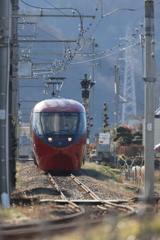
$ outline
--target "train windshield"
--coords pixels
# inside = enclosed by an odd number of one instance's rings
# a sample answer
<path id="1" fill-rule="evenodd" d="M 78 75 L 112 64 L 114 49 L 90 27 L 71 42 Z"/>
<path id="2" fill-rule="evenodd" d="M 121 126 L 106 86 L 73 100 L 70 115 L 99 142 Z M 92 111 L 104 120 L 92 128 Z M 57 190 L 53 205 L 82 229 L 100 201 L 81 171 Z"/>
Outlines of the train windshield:
<path id="1" fill-rule="evenodd" d="M 34 121 L 34 127 L 35 129 L 40 127 L 41 124 L 41 128 L 39 132 L 42 132 L 42 134 L 47 135 L 56 134 L 63 135 L 67 135 L 84 134 L 84 133 L 86 130 L 86 120 L 85 113 L 71 113 L 65 112 L 55 113 L 51 112 L 47 113 L 48 112 L 43 112 L 41 113 L 35 113 L 35 115 L 37 114 L 37 118 L 36 116 L 34 117 L 38 119 Z"/>

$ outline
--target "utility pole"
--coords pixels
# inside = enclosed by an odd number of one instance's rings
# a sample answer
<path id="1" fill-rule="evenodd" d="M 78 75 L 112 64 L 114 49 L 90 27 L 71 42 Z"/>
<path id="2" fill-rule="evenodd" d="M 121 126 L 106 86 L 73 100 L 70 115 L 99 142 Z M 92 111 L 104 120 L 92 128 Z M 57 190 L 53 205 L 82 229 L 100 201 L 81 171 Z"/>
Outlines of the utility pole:
<path id="1" fill-rule="evenodd" d="M 119 79 L 118 74 L 119 69 L 116 65 L 114 68 L 115 69 L 110 69 L 114 71 L 115 80 L 114 81 L 115 98 L 114 103 L 114 116 L 115 130 L 118 126 L 118 122 L 119 112 L 119 81 L 120 77 Z"/>
<path id="2" fill-rule="evenodd" d="M 115 89 L 115 114 L 114 112 L 115 116 L 115 128 L 119 127 L 118 126 L 119 111 L 119 83 L 118 70 L 119 70 L 115 65 L 115 71 L 114 69 L 115 75 L 115 83 L 114 81 Z"/>
<path id="3" fill-rule="evenodd" d="M 101 63 L 97 64 L 96 62 L 96 65 L 94 60 L 95 56 L 95 48 L 99 46 L 97 45 L 99 44 L 95 43 L 95 39 L 93 38 L 91 38 L 92 42 L 92 53 L 89 53 L 89 55 L 91 54 L 93 55 L 92 58 L 93 59 L 92 64 L 92 80 L 90 85 L 91 91 L 91 102 L 90 100 L 91 104 L 90 103 L 91 109 L 90 107 L 91 111 L 91 116 L 90 120 L 92 120 L 92 125 L 90 138 L 92 143 L 94 142 L 94 90 L 95 92 L 94 86 L 96 82 L 94 79 L 94 70 L 95 66 L 96 66 L 100 65 L 101 67 Z"/>
<path id="4" fill-rule="evenodd" d="M 115 96 L 114 105 L 114 122 L 115 134 L 117 131 L 118 124 L 119 114 L 119 80 L 120 78 L 118 76 L 119 67 L 118 69 L 116 65 L 114 68 L 115 69 L 110 69 L 113 70 L 114 70 L 114 74 L 115 78 L 114 83 Z M 113 150 L 114 154 L 114 162 L 116 165 L 116 149 L 115 145 Z"/>
<path id="5" fill-rule="evenodd" d="M 10 48 L 11 26 L 10 18 L 11 12 L 11 1 L 9 0 L 0 0 L 0 35 L 0 188 L 1 202 L 3 207 L 8 207 L 9 205 L 10 186 L 9 181 L 9 156 L 8 127 L 9 123 L 8 119 L 9 103 L 9 81 L 10 59 Z"/>
<path id="6" fill-rule="evenodd" d="M 15 188 L 15 184 L 16 180 L 15 176 L 16 174 L 16 159 L 18 156 L 18 149 L 16 148 L 18 139 L 17 132 L 17 126 L 19 126 L 19 115 L 18 117 L 19 109 L 19 84 L 17 71 L 19 56 L 18 57 L 19 47 L 17 43 L 18 39 L 18 18 L 13 18 L 11 22 L 11 40 L 10 57 L 11 65 L 10 71 L 9 92 L 10 90 L 9 97 L 9 156 L 10 162 L 9 166 L 10 170 L 11 188 Z M 19 4 L 19 0 L 12 0 L 12 12 L 13 16 L 18 14 Z"/>
<path id="7" fill-rule="evenodd" d="M 144 143 L 145 149 L 145 197 L 154 197 L 154 117 L 155 119 L 154 112 L 154 100 L 155 102 L 154 93 L 155 84 L 154 61 L 154 43 L 155 45 L 154 36 L 154 2 L 150 0 L 145 0 L 145 40 L 144 61 L 144 71 L 145 91 L 145 110 L 144 108 L 145 125 L 144 123 L 145 131 Z"/>
<path id="8" fill-rule="evenodd" d="M 93 125 L 91 129 L 91 134 L 90 138 L 91 136 L 91 141 L 89 142 L 93 143 L 94 141 L 94 84 L 91 90 L 91 113 L 92 123 Z M 93 55 L 92 60 L 93 58 L 92 67 L 92 83 L 94 83 L 94 61 L 95 45 L 95 40 L 93 37 L 92 42 L 92 47 Z"/>

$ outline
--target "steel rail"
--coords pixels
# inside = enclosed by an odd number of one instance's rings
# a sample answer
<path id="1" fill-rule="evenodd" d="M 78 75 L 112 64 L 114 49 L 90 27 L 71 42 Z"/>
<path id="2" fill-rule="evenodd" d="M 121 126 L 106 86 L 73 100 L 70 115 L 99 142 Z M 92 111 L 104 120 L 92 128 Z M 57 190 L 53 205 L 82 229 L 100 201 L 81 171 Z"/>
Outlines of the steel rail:
<path id="1" fill-rule="evenodd" d="M 91 190 L 77 178 L 72 174 L 70 174 L 71 178 L 80 186 L 94 199 L 97 200 L 102 201 L 104 201 L 100 198 Z"/>
<path id="2" fill-rule="evenodd" d="M 50 173 L 48 173 L 48 175 L 52 183 L 55 187 L 58 192 L 60 193 L 63 200 L 66 200 L 71 208 L 79 211 L 81 213 L 79 214 L 84 214 L 85 213 L 85 209 L 80 207 L 76 204 L 67 199 L 67 198 L 64 194 L 61 189 L 55 181 Z"/>
<path id="3" fill-rule="evenodd" d="M 108 207 L 114 207 L 118 209 L 122 209 L 124 211 L 129 210 L 129 213 L 125 214 L 123 217 L 132 215 L 136 213 L 136 210 L 132 207 L 127 206 L 123 205 L 119 205 L 117 200 L 116 203 L 109 200 L 104 200 L 99 197 L 91 190 L 77 178 L 72 174 L 70 174 L 71 178 L 80 186 L 92 197 L 96 200 L 99 200 L 101 203 L 102 204 Z M 106 210 L 104 209 L 108 210 L 106 208 L 99 205 L 98 206 L 98 207 L 103 209 Z M 130 203 L 130 200 L 129 201 Z"/>
<path id="4" fill-rule="evenodd" d="M 53 226 L 53 223 L 49 224 L 45 221 L 44 222 L 40 222 L 40 224 L 36 226 L 34 226 L 34 222 L 31 226 L 31 224 L 26 225 L 24 228 L 19 225 L 12 226 L 8 226 L 6 227 L 1 225 L 0 234 L 1 239 L 9 240 L 12 239 L 29 239 L 29 237 L 37 236 L 38 237 L 42 236 L 41 233 L 44 236 L 56 235 L 55 234 L 69 231 L 72 229 L 82 228 L 87 226 L 89 227 L 101 224 L 103 223 L 103 219 L 101 217 L 100 219 L 88 221 L 89 220 L 81 221 L 77 221 L 66 223 L 66 222 L 59 224 L 54 224 Z M 107 220 L 104 221 L 107 222 Z"/>

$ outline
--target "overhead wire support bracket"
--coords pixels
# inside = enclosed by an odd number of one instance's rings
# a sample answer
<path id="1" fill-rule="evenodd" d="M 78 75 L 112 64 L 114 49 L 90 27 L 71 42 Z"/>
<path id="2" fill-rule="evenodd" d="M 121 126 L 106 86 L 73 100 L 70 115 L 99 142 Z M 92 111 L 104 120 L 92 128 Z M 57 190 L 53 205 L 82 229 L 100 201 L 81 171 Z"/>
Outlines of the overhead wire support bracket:
<path id="1" fill-rule="evenodd" d="M 78 18 L 81 16 L 79 15 L 54 15 L 46 14 L 48 15 L 34 14 L 36 15 L 29 14 L 31 15 L 25 14 L 19 14 L 17 15 L 11 15 L 12 18 L 16 18 L 19 17 L 17 18 L 26 17 L 67 17 Z M 83 19 L 84 17 L 87 18 L 93 18 L 94 20 L 95 16 L 91 15 L 83 15 Z"/>
<path id="2" fill-rule="evenodd" d="M 156 80 L 156 78 L 146 77 L 147 78 L 142 78 L 143 81 L 148 82 L 155 82 Z"/>
<path id="3" fill-rule="evenodd" d="M 33 42 L 31 43 L 36 42 L 77 42 L 77 40 L 20 40 L 16 41 L 17 42 Z M 14 43 L 15 43 L 15 42 L 14 42 Z"/>

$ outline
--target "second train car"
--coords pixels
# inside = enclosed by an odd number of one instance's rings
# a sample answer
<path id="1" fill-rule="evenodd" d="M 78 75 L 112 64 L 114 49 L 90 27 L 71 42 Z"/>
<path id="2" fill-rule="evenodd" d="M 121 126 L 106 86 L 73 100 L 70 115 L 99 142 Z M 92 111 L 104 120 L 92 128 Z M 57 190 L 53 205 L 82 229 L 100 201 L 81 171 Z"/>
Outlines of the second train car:
<path id="1" fill-rule="evenodd" d="M 68 99 L 49 99 L 40 102 L 36 104 L 31 113 L 31 136 L 32 152 L 35 164 L 41 169 L 46 170 L 78 170 L 80 169 L 85 157 L 86 147 L 86 118 L 85 109 L 82 104 L 74 100 Z"/>

